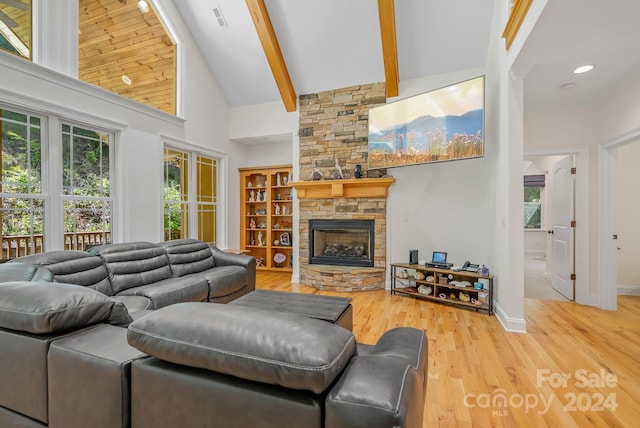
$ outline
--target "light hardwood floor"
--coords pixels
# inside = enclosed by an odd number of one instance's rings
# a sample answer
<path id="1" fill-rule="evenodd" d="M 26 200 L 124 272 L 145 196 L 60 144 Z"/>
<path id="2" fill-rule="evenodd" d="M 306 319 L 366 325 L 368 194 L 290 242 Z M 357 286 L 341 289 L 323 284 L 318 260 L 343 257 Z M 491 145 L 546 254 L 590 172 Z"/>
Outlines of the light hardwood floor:
<path id="1" fill-rule="evenodd" d="M 411 326 L 425 330 L 429 340 L 429 368 L 424 427 L 640 427 L 640 297 L 618 296 L 618 311 L 612 312 L 566 302 L 525 299 L 527 334 L 510 333 L 505 331 L 495 316 L 402 296 L 393 296 L 385 290 L 353 293 L 326 292 L 292 282 L 289 276 L 273 273 L 259 272 L 257 288 L 352 297 L 354 310 L 354 334 L 360 343 L 375 343 L 384 331 L 397 326 Z"/>

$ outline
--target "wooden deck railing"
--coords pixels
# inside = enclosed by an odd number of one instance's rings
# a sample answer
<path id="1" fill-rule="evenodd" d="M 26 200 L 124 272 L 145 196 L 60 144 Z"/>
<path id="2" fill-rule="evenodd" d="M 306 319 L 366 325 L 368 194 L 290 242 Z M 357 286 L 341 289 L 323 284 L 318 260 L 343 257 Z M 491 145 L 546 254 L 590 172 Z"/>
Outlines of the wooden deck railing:
<path id="1" fill-rule="evenodd" d="M 11 259 L 27 255 L 43 253 L 43 235 L 17 235 L 15 236 L 4 236 L 0 238 L 1 245 L 0 248 L 0 259 Z M 110 232 L 84 232 L 80 233 L 64 233 L 64 250 L 70 250 L 75 249 L 83 251 L 89 246 L 98 245 L 110 242 Z"/>

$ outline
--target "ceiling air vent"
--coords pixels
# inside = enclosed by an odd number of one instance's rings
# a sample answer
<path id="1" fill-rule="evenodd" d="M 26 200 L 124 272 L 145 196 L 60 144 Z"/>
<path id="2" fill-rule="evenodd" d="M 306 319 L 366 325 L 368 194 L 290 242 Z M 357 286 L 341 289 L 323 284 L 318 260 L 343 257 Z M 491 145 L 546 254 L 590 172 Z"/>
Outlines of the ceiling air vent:
<path id="1" fill-rule="evenodd" d="M 219 27 L 223 28 L 227 26 L 226 22 L 222 13 L 221 8 L 218 6 L 213 9 L 214 17 L 215 15 L 216 19 L 219 26 Z"/>

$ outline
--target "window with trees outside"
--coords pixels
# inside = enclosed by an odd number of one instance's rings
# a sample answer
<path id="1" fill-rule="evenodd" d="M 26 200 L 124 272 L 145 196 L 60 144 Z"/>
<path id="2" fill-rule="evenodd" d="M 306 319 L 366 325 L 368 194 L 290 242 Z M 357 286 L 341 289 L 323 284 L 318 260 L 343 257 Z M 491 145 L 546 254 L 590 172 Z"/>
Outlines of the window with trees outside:
<path id="1" fill-rule="evenodd" d="M 28 254 L 42 251 L 44 244 L 45 197 L 42 186 L 42 157 L 41 128 L 42 118 L 24 113 L 1 109 L 0 114 L 1 145 L 0 156 L 0 223 L 1 227 L 0 240 L 0 259 L 5 260 Z"/>
<path id="2" fill-rule="evenodd" d="M 542 229 L 542 199 L 545 182 L 545 174 L 537 174 L 535 175 L 528 175 L 524 176 L 524 229 Z"/>
<path id="3" fill-rule="evenodd" d="M 165 146 L 164 154 L 164 240 L 172 240 L 193 237 L 197 238 L 212 245 L 217 245 L 218 171 L 218 159 L 192 151 L 186 151 Z"/>
<path id="4" fill-rule="evenodd" d="M 110 242 L 113 203 L 111 188 L 113 169 L 112 155 L 114 134 L 85 126 L 80 126 L 63 122 L 46 132 L 47 117 L 14 109 L 5 109 L 0 106 L 0 127 L 2 138 L 0 142 L 0 259 L 5 260 L 45 251 L 50 242 L 54 241 L 55 249 L 71 249 L 84 250 L 88 246 Z M 47 159 L 62 159 L 61 165 L 46 161 Z M 56 140 L 55 146 L 47 143 Z M 53 137 L 48 133 L 59 133 Z M 60 123 L 57 117 L 54 123 Z"/>

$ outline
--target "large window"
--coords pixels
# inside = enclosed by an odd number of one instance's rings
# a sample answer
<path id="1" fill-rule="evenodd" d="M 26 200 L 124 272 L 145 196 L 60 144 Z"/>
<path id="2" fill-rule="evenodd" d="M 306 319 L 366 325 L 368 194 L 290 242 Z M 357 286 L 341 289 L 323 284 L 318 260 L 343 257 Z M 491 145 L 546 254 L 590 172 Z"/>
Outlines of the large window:
<path id="1" fill-rule="evenodd" d="M 151 0 L 79 0 L 79 20 L 78 73 L 79 79 L 172 114 L 176 114 L 176 46 L 162 21 L 154 9 Z"/>
<path id="2" fill-rule="evenodd" d="M 217 245 L 217 236 L 218 176 L 218 159 L 192 151 L 187 151 L 166 147 L 164 151 L 164 225 L 165 241 L 190 237 L 195 237 L 212 245 Z"/>
<path id="3" fill-rule="evenodd" d="M 113 203 L 111 188 L 113 172 L 113 145 L 114 133 L 89 127 L 62 122 L 56 117 L 49 117 L 0 107 L 0 127 L 2 138 L 0 142 L 0 259 L 4 260 L 52 249 L 71 249 L 84 250 L 89 246 L 110 241 Z M 61 163 L 47 162 L 48 159 L 62 159 Z"/>
<path id="4" fill-rule="evenodd" d="M 545 183 L 545 177 L 542 173 L 535 175 L 528 175 L 524 176 L 524 229 L 542 229 L 542 220 L 543 206 L 542 202 Z"/>
<path id="5" fill-rule="evenodd" d="M 27 59 L 31 59 L 32 45 L 32 0 L 16 0 L 8 1 L 0 1 L 0 49 L 9 52 Z"/>
<path id="6" fill-rule="evenodd" d="M 44 227 L 45 201 L 42 185 L 42 162 L 41 129 L 42 118 L 24 113 L 2 109 L 0 113 L 1 144 L 0 157 L 0 220 L 1 228 L 0 239 L 1 259 L 9 259 L 24 255 L 42 251 L 44 244 Z"/>
<path id="7" fill-rule="evenodd" d="M 63 176 L 62 196 L 63 196 L 65 247 L 72 249 L 83 249 L 87 246 L 108 242 L 111 234 L 111 193 L 110 166 L 111 134 L 68 124 L 62 124 Z"/>

